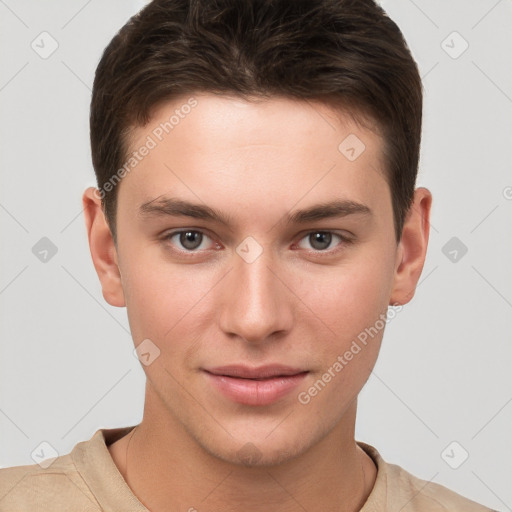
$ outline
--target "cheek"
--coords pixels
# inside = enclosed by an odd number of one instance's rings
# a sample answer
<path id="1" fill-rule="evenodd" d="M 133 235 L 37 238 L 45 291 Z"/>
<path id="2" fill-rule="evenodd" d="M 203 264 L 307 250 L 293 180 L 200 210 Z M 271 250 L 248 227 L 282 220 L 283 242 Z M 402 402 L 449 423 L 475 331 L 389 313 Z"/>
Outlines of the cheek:
<path id="1" fill-rule="evenodd" d="M 184 338 L 183 334 L 198 317 L 202 318 L 202 302 L 212 285 L 211 280 L 211 269 L 200 270 L 194 265 L 175 266 L 161 261 L 150 255 L 144 256 L 144 252 L 140 251 L 137 256 L 126 262 L 123 269 L 127 277 L 123 282 L 130 326 L 136 343 L 143 339 L 148 338 L 153 340 L 161 347 L 166 346 L 166 350 L 177 341 Z"/>
<path id="2" fill-rule="evenodd" d="M 336 278 L 316 285 L 314 294 L 308 294 L 308 303 L 329 329 L 322 329 L 326 334 L 315 346 L 311 359 L 319 362 L 315 376 L 302 391 L 298 398 L 299 403 L 314 408 L 315 414 L 327 425 L 342 414 L 346 406 L 356 397 L 369 377 L 377 359 L 385 326 L 385 316 L 387 311 L 389 279 L 388 269 L 374 263 L 373 267 L 365 265 L 360 268 L 350 267 L 350 271 L 339 273 Z"/>
<path id="3" fill-rule="evenodd" d="M 212 306 L 212 301 L 223 285 L 219 282 L 224 272 L 211 266 L 190 264 L 174 265 L 165 261 L 161 254 L 155 252 L 155 247 L 144 249 L 127 245 L 122 252 L 129 256 L 123 259 L 123 284 L 130 326 L 136 345 L 148 337 L 170 355 L 189 349 L 194 338 L 198 338 L 201 331 L 211 331 L 218 309 Z M 385 256 L 385 248 L 382 244 L 378 247 L 369 246 L 349 257 L 337 267 L 318 266 L 300 270 L 294 269 L 285 280 L 291 284 L 294 292 L 302 300 L 297 303 L 294 328 L 300 331 L 316 331 L 311 335 L 320 336 L 319 343 L 315 345 L 315 359 L 325 365 L 334 355 L 343 354 L 352 341 L 363 331 L 374 324 L 381 314 L 386 312 L 389 295 L 393 264 Z M 376 259 L 375 254 L 383 255 Z"/>
<path id="4" fill-rule="evenodd" d="M 338 348 L 342 345 L 357 337 L 360 332 L 374 324 L 381 314 L 386 313 L 391 287 L 392 275 L 389 264 L 383 258 L 380 262 L 370 258 L 358 257 L 358 261 L 347 262 L 336 269 L 330 268 L 329 271 L 305 278 L 301 284 L 300 296 L 305 298 L 306 303 L 314 314 L 329 328 L 331 336 L 336 336 Z"/>

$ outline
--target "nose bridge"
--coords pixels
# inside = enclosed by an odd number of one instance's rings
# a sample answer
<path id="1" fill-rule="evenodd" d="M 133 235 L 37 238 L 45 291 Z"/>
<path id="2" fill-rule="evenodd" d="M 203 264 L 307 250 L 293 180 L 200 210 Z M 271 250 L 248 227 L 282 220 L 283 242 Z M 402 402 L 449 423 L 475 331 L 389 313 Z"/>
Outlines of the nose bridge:
<path id="1" fill-rule="evenodd" d="M 288 329 L 291 321 L 290 298 L 286 295 L 284 286 L 276 276 L 275 264 L 270 249 L 265 249 L 253 239 L 246 240 L 237 247 L 236 254 L 233 255 L 233 267 L 226 284 L 223 309 L 221 313 L 221 327 L 226 333 L 235 334 L 247 341 L 256 342 L 262 342 L 275 332 Z"/>

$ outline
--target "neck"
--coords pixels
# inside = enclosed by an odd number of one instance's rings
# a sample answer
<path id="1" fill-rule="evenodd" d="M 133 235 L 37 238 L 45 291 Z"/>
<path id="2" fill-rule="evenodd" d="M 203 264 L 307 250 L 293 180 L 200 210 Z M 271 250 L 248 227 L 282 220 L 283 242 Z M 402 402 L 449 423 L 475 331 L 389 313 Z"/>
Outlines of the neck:
<path id="1" fill-rule="evenodd" d="M 297 512 L 307 510 L 327 510 L 350 512 L 360 510 L 372 490 L 376 476 L 376 469 L 373 462 L 354 440 L 355 415 L 357 404 L 355 400 L 347 410 L 344 416 L 331 432 L 304 453 L 279 465 L 267 466 L 245 466 L 224 461 L 206 451 L 172 418 L 154 417 L 150 405 L 146 402 L 143 421 L 126 436 L 109 447 L 113 459 L 128 485 L 140 501 L 153 512 L 173 510 L 198 511 L 222 510 L 229 512 L 242 509 L 251 512 L 266 511 L 270 508 L 284 512 Z"/>

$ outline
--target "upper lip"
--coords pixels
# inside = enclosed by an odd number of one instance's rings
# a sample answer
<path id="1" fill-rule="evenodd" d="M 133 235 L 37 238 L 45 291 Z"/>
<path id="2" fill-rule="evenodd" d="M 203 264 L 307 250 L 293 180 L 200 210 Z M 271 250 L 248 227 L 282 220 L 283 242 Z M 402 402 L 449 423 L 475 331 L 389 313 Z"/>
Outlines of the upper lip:
<path id="1" fill-rule="evenodd" d="M 258 367 L 251 367 L 243 365 L 229 365 L 210 368 L 205 368 L 206 372 L 216 375 L 252 379 L 259 379 L 283 376 L 295 375 L 306 372 L 306 370 L 278 364 L 272 364 Z"/>

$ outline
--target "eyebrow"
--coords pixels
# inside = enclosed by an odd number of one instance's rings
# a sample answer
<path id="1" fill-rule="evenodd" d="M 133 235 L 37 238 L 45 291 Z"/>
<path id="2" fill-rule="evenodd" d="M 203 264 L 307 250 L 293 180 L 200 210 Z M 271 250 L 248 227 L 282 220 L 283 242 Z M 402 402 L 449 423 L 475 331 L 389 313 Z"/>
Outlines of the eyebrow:
<path id="1" fill-rule="evenodd" d="M 229 227 L 233 222 L 234 218 L 208 206 L 195 203 L 172 197 L 159 197 L 155 199 L 142 204 L 139 208 L 139 212 L 142 217 L 165 216 L 173 216 L 188 217 L 216 222 Z M 309 222 L 332 218 L 339 218 L 353 215 L 372 216 L 372 210 L 367 206 L 361 203 L 350 200 L 340 199 L 314 205 L 305 209 L 292 211 L 285 215 L 285 222 L 288 224 L 304 224 Z"/>

